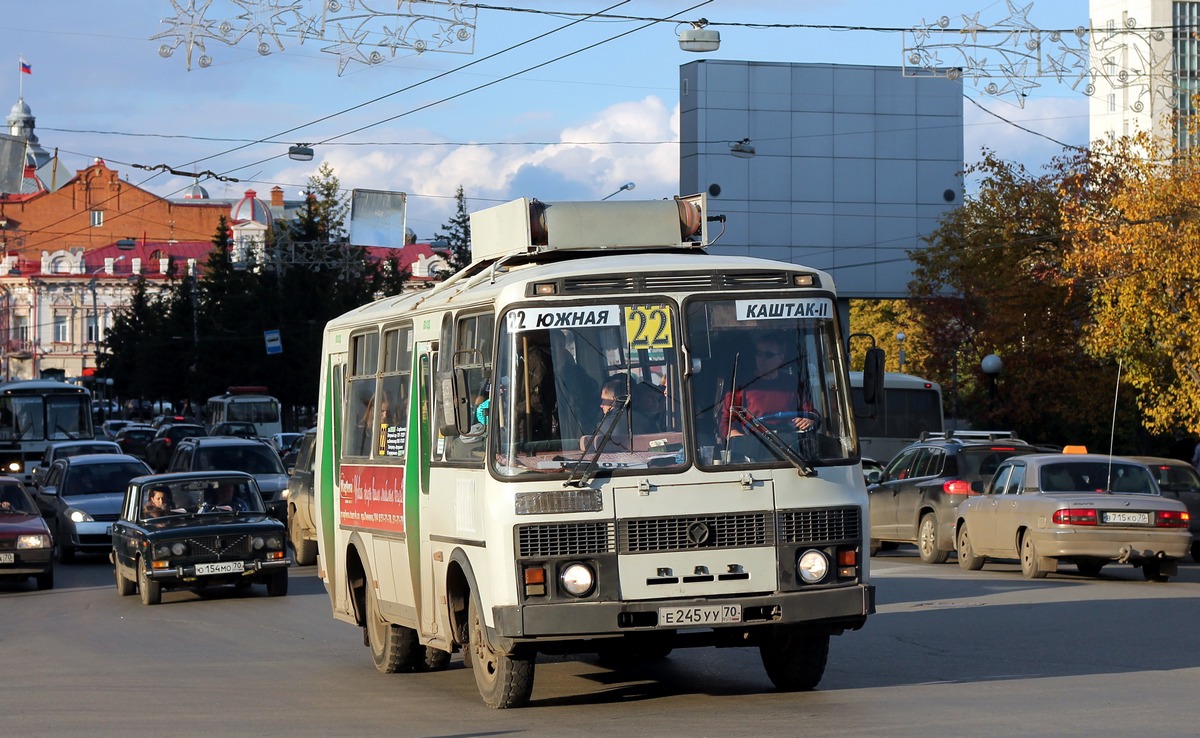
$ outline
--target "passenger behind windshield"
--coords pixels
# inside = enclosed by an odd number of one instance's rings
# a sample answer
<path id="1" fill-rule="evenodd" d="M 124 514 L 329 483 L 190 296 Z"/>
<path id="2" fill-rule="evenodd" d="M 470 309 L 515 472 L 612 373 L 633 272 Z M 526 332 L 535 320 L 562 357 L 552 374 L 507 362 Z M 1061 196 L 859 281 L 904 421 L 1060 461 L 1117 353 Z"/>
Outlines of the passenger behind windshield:
<path id="1" fill-rule="evenodd" d="M 201 512 L 227 511 L 246 512 L 250 510 L 250 506 L 245 497 L 232 482 L 220 482 L 214 490 L 210 490 L 205 496 L 205 501 L 201 508 Z"/>
<path id="2" fill-rule="evenodd" d="M 143 518 L 148 519 L 161 517 L 173 514 L 170 489 L 165 485 L 155 485 L 148 490 L 146 503 L 143 508 Z"/>

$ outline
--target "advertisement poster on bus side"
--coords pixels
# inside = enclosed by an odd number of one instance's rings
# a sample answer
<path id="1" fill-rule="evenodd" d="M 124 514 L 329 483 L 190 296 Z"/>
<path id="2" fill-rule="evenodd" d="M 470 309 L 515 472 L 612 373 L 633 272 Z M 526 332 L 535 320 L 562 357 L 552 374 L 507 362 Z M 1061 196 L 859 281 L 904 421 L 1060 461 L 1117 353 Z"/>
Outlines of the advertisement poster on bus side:
<path id="1" fill-rule="evenodd" d="M 339 483 L 340 489 L 339 522 L 341 526 L 397 533 L 405 533 L 403 482 L 403 467 L 379 467 L 342 464 Z"/>

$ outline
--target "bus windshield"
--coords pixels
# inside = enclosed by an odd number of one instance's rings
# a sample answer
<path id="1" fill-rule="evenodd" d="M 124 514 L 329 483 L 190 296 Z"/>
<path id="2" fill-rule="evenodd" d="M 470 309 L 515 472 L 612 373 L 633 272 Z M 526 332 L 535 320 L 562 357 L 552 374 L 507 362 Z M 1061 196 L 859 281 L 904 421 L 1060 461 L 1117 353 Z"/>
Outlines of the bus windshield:
<path id="1" fill-rule="evenodd" d="M 686 324 L 692 368 L 692 412 L 696 425 L 697 455 L 702 466 L 789 462 L 804 470 L 811 464 L 843 461 L 858 454 L 843 385 L 845 375 L 835 329 L 833 300 L 823 297 L 755 299 L 695 299 L 686 304 Z"/>
<path id="2" fill-rule="evenodd" d="M 79 394 L 64 395 L 14 395 L 0 397 L 0 439 L 29 441 L 52 440 L 66 440 L 92 437 L 90 400 L 87 395 Z"/>
<path id="3" fill-rule="evenodd" d="M 640 305 L 608 303 L 513 309 L 502 319 L 494 384 L 492 416 L 498 428 L 494 461 L 497 473 L 506 476 L 534 473 L 572 472 L 581 464 L 591 464 L 604 471 L 684 465 L 682 409 L 678 394 L 680 353 L 674 307 L 667 304 Z"/>
<path id="4" fill-rule="evenodd" d="M 239 421 L 255 423 L 278 423 L 280 419 L 279 404 L 274 398 L 258 400 L 234 400 L 228 403 L 225 421 Z"/>

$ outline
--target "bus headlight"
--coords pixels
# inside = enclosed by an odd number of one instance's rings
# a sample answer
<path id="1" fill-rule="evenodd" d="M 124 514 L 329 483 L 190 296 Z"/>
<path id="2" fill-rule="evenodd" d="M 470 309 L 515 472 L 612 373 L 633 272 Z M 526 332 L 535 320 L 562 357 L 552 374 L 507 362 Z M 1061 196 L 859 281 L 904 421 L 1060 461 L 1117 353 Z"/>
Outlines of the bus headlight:
<path id="1" fill-rule="evenodd" d="M 585 597 L 593 591 L 595 586 L 595 574 L 591 567 L 582 563 L 573 563 L 564 567 L 560 573 L 560 583 L 564 591 L 575 597 Z"/>
<path id="2" fill-rule="evenodd" d="M 14 460 L 9 462 L 6 466 L 6 470 L 10 473 L 20 473 L 22 470 L 22 463 L 18 460 Z"/>
<path id="3" fill-rule="evenodd" d="M 804 583 L 811 584 L 819 582 L 825 578 L 829 569 L 829 561 L 826 555 L 820 551 L 811 549 L 804 552 L 798 557 L 796 567 L 798 575 Z"/>

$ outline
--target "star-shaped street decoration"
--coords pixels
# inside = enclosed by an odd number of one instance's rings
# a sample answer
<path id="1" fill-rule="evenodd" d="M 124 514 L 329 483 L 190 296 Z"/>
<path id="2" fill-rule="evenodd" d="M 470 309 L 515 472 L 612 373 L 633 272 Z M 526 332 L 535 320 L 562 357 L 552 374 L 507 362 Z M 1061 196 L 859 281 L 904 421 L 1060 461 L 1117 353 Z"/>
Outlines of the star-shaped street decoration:
<path id="1" fill-rule="evenodd" d="M 986 31 L 987 27 L 979 24 L 978 19 L 981 12 L 978 11 L 970 16 L 962 14 L 964 25 L 960 32 L 964 35 L 971 35 L 971 43 L 974 44 L 978 42 L 977 34 L 981 31 Z"/>
<path id="2" fill-rule="evenodd" d="M 371 63 L 361 50 L 360 45 L 366 37 L 368 32 L 360 28 L 349 34 L 341 23 L 336 23 L 336 28 L 339 39 L 337 43 L 321 48 L 322 52 L 338 56 L 338 76 L 342 76 L 347 65 L 352 61 L 367 65 Z"/>

